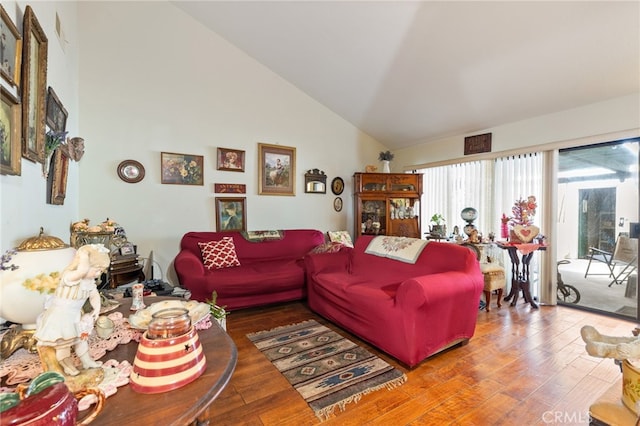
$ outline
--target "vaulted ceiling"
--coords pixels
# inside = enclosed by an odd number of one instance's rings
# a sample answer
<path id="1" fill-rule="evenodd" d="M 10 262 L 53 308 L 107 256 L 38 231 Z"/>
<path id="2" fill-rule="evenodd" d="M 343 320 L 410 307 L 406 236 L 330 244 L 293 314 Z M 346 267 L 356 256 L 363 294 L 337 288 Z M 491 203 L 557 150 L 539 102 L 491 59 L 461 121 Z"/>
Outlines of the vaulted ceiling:
<path id="1" fill-rule="evenodd" d="M 476 132 L 499 125 L 640 92 L 640 2 L 636 1 L 497 1 L 188 1 L 178 0 L 173 4 L 357 127 L 391 148 L 400 148 L 451 135 Z"/>

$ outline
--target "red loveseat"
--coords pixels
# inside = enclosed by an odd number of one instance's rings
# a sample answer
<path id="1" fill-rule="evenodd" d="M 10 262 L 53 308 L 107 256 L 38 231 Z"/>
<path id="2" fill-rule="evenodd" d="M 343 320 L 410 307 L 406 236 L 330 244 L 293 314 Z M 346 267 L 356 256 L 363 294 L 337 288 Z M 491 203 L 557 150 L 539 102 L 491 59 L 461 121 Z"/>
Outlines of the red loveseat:
<path id="1" fill-rule="evenodd" d="M 436 242 L 427 243 L 414 264 L 365 253 L 374 236 L 362 236 L 358 238 L 353 249 L 345 248 L 336 253 L 308 255 L 305 259 L 308 290 L 308 303 L 312 310 L 375 346 L 412 368 L 426 358 L 458 343 L 466 343 L 474 334 L 480 297 L 484 281 L 476 257 L 469 249 L 455 244 Z"/>
<path id="2" fill-rule="evenodd" d="M 180 251 L 173 262 L 181 286 L 189 290 L 193 300 L 204 301 L 211 298 L 213 290 L 217 291 L 217 304 L 225 307 L 230 310 L 301 299 L 306 295 L 304 264 L 303 258 L 311 250 L 324 242 L 324 234 L 319 230 L 296 229 L 281 231 L 282 239 L 265 239 L 261 241 L 249 241 L 240 231 L 206 232 L 189 232 L 181 238 Z M 232 238 L 240 265 L 218 269 L 207 269 L 204 264 L 199 243 L 222 240 L 224 236 Z"/>

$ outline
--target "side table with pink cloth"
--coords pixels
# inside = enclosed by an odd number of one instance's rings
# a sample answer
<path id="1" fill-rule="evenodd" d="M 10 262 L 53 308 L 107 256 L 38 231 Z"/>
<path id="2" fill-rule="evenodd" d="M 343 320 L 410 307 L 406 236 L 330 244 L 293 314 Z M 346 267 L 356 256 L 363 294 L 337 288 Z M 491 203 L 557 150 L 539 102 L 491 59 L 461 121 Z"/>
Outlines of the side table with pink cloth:
<path id="1" fill-rule="evenodd" d="M 512 274 L 511 288 L 509 293 L 504 299 L 504 301 L 511 301 L 511 307 L 516 305 L 520 290 L 522 290 L 523 296 L 526 302 L 530 304 L 533 309 L 538 309 L 538 306 L 531 295 L 530 286 L 530 263 L 535 252 L 539 250 L 546 250 L 547 245 L 530 243 L 519 243 L 497 242 L 498 247 L 508 251 L 512 266 L 511 270 Z"/>

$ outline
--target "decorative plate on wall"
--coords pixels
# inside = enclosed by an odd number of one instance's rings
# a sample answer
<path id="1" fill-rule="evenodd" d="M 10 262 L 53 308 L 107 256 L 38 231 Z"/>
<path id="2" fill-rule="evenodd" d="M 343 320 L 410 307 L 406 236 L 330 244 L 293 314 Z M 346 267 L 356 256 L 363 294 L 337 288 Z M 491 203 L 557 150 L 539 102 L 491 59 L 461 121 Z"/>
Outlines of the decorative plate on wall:
<path id="1" fill-rule="evenodd" d="M 117 170 L 118 176 L 124 181 L 128 183 L 136 183 L 140 181 L 144 178 L 145 174 L 145 170 L 142 164 L 137 161 L 133 160 L 124 160 L 118 165 Z"/>
<path id="2" fill-rule="evenodd" d="M 339 195 L 343 192 L 344 188 L 344 182 L 342 178 L 338 177 L 337 177 L 332 180 L 331 187 L 332 191 L 335 195 Z"/>
<path id="3" fill-rule="evenodd" d="M 334 205 L 334 209 L 336 212 L 340 212 L 342 210 L 343 204 L 343 200 L 339 197 L 335 197 L 333 205 Z"/>

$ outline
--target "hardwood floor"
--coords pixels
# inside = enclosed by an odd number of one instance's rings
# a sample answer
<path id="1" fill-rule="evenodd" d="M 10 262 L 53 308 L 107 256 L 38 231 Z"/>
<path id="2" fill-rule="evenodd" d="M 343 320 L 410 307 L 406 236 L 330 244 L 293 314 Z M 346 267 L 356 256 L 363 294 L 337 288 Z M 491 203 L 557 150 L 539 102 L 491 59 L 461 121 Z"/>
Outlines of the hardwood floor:
<path id="1" fill-rule="evenodd" d="M 492 312 L 479 311 L 475 335 L 467 345 L 436 355 L 410 370 L 393 359 L 310 311 L 304 301 L 232 312 L 227 319 L 227 327 L 238 348 L 238 364 L 229 385 L 211 406 L 211 425 L 315 425 L 320 423 L 306 403 L 269 361 L 246 339 L 246 334 L 313 318 L 373 352 L 407 374 L 409 381 L 392 391 L 380 390 L 363 396 L 359 402 L 348 404 L 343 412 L 339 410 L 322 425 L 359 425 L 363 424 L 406 425 L 513 425 L 588 424 L 588 407 L 621 377 L 619 367 L 610 359 L 593 358 L 587 354 L 580 336 L 580 328 L 587 324 L 595 326 L 602 333 L 619 336 L 630 335 L 637 324 L 566 307 L 543 306 L 537 311 L 522 302 L 515 307 L 495 308 L 495 297 Z"/>

